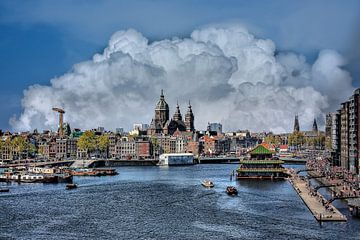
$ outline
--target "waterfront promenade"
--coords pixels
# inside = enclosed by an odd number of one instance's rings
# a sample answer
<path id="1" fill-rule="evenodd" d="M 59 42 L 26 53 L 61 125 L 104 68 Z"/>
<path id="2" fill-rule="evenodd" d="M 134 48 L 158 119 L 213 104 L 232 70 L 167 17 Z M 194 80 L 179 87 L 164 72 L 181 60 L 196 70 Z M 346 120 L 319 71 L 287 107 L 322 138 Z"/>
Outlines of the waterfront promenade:
<path id="1" fill-rule="evenodd" d="M 316 220 L 321 221 L 347 221 L 347 218 L 343 214 L 324 198 L 321 194 L 310 187 L 308 181 L 302 178 L 294 172 L 290 172 L 290 176 L 289 181 L 297 192 L 300 197 L 312 213 Z"/>

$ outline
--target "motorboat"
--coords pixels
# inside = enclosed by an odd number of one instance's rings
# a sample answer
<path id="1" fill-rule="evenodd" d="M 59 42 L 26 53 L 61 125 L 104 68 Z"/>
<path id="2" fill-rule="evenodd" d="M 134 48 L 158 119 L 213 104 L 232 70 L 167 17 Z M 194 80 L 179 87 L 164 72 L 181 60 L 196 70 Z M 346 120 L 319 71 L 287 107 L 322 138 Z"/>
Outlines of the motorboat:
<path id="1" fill-rule="evenodd" d="M 210 188 L 214 187 L 214 183 L 211 181 L 209 180 L 205 180 L 200 183 L 205 187 Z"/>
<path id="2" fill-rule="evenodd" d="M 238 193 L 237 189 L 233 186 L 228 186 L 226 189 L 226 193 L 229 195 L 233 195 L 231 196 L 236 195 L 238 194 Z"/>
<path id="3" fill-rule="evenodd" d="M 73 183 L 68 183 L 70 184 L 66 184 L 66 189 L 69 190 L 77 188 L 77 185 Z"/>

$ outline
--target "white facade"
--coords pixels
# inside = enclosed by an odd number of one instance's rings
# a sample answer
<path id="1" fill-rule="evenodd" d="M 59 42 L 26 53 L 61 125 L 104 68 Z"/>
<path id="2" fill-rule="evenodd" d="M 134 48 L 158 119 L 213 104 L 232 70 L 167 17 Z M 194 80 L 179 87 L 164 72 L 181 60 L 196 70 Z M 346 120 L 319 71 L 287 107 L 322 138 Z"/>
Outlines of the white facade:
<path id="1" fill-rule="evenodd" d="M 191 153 L 174 153 L 170 154 L 164 154 L 160 155 L 159 160 L 159 165 L 169 165 L 167 166 L 174 165 L 190 165 L 194 164 L 194 155 Z"/>

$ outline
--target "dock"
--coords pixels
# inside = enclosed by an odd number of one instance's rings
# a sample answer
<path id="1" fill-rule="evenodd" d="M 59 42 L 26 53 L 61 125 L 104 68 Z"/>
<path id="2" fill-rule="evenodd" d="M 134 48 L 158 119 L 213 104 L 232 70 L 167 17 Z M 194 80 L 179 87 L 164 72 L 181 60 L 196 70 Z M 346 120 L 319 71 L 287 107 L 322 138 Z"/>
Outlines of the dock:
<path id="1" fill-rule="evenodd" d="M 317 221 L 323 222 L 328 221 L 347 221 L 346 215 L 344 215 L 336 208 L 330 203 L 318 192 L 311 188 L 306 180 L 301 178 L 296 173 L 290 173 L 289 181 L 292 185 L 297 193 L 311 212 Z"/>

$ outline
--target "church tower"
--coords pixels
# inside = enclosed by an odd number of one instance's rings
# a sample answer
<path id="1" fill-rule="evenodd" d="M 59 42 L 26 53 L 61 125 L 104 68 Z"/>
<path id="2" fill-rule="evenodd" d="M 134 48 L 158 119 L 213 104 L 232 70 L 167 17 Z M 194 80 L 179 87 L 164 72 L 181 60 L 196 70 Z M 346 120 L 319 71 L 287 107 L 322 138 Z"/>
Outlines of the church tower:
<path id="1" fill-rule="evenodd" d="M 299 132 L 300 130 L 299 122 L 298 117 L 298 115 L 295 115 L 294 130 L 294 132 Z"/>
<path id="2" fill-rule="evenodd" d="M 156 123 L 160 123 L 162 127 L 166 124 L 165 123 L 169 120 L 169 107 L 165 100 L 163 92 L 163 90 L 161 90 L 160 100 L 158 102 L 155 109 L 155 121 Z"/>
<path id="3" fill-rule="evenodd" d="M 180 112 L 180 109 L 178 104 L 177 102 L 176 110 L 173 116 L 173 120 L 176 121 L 182 121 L 182 116 Z"/>
<path id="4" fill-rule="evenodd" d="M 194 125 L 194 117 L 191 106 L 190 101 L 189 102 L 188 109 L 186 114 L 185 117 L 185 121 L 186 131 L 191 132 L 193 132 L 195 130 Z"/>
<path id="5" fill-rule="evenodd" d="M 317 123 L 315 117 L 314 120 L 312 130 L 314 132 L 318 132 L 318 128 Z"/>

